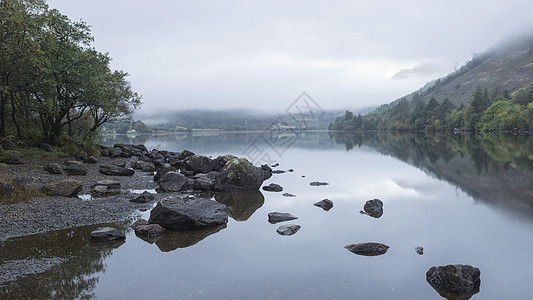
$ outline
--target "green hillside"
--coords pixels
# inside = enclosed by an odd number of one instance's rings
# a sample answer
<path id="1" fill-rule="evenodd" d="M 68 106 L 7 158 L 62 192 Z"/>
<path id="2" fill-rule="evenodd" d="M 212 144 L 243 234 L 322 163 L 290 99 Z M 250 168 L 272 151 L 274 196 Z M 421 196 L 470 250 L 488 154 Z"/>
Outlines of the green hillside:
<path id="1" fill-rule="evenodd" d="M 362 130 L 388 130 L 465 131 L 522 131 L 531 132 L 533 128 L 533 35 L 526 39 L 513 40 L 474 56 L 471 60 L 459 69 L 444 77 L 433 81 L 416 91 L 392 102 L 381 106 L 367 115 L 356 115 L 348 111 L 337 119 L 330 125 L 329 130 L 353 131 Z"/>

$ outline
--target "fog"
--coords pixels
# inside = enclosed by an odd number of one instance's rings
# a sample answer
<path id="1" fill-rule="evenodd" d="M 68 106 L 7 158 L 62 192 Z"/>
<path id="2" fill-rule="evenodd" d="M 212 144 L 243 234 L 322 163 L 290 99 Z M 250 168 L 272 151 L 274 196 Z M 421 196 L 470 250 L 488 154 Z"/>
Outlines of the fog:
<path id="1" fill-rule="evenodd" d="M 82 19 L 90 25 L 95 39 L 94 45 L 100 52 L 108 52 L 113 59 L 112 67 L 129 73 L 134 90 L 143 95 L 143 104 L 140 113 L 178 109 L 238 109 L 283 112 L 304 90 L 325 110 L 349 109 L 353 110 L 387 103 L 419 88 L 429 81 L 449 73 L 469 60 L 474 53 L 483 51 L 508 37 L 522 34 L 533 29 L 533 20 L 530 16 L 533 6 L 533 2 L 525 0 L 467 1 L 251 1 L 182 1 L 94 0 L 90 1 L 50 0 L 48 4 L 74 20 Z"/>

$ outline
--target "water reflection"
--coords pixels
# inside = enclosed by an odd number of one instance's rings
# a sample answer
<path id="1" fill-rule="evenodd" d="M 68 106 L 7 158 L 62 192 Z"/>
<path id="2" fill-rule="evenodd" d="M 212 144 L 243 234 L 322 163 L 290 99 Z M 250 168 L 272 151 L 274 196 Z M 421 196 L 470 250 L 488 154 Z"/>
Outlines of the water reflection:
<path id="1" fill-rule="evenodd" d="M 13 279 L 20 276 L 17 280 L 4 285 L 0 285 L 0 299 L 7 299 L 18 298 L 25 299 L 40 299 L 57 298 L 61 299 L 88 298 L 94 296 L 92 292 L 99 280 L 97 274 L 106 270 L 104 260 L 112 254 L 113 249 L 120 247 L 124 242 L 114 243 L 91 243 L 90 232 L 98 227 L 117 226 L 120 230 L 127 231 L 127 223 L 120 224 L 101 224 L 81 227 L 10 239 L 0 244 L 0 270 L 14 261 L 25 261 L 32 260 L 32 263 L 26 264 L 15 270 L 11 270 Z M 34 266 L 50 262 L 53 258 L 55 262 L 40 270 L 33 270 Z"/>
<path id="2" fill-rule="evenodd" d="M 159 248 L 161 252 L 170 252 L 180 248 L 186 248 L 196 244 L 211 235 L 219 232 L 228 226 L 224 223 L 223 225 L 211 227 L 205 229 L 186 231 L 174 231 L 168 230 L 162 235 L 153 237 L 149 237 L 138 235 L 137 236 L 141 239 L 151 244 L 155 244 Z"/>
<path id="3" fill-rule="evenodd" d="M 216 193 L 214 196 L 215 200 L 220 203 L 225 204 L 227 207 L 226 213 L 232 218 L 237 221 L 245 221 L 249 219 L 253 214 L 256 211 L 264 204 L 264 198 L 263 194 L 259 191 L 255 191 L 253 192 L 238 192 Z"/>
<path id="4" fill-rule="evenodd" d="M 356 147 L 368 146 L 384 154 L 393 156 L 418 168 L 435 175 L 439 179 L 447 181 L 460 188 L 476 200 L 510 213 L 520 215 L 529 219 L 533 220 L 533 140 L 530 136 L 524 135 L 485 134 L 479 135 L 468 134 L 464 135 L 427 135 L 423 133 L 408 133 L 404 134 L 390 133 L 333 133 L 332 137 L 336 142 L 345 146 L 346 150 L 350 150 Z"/>

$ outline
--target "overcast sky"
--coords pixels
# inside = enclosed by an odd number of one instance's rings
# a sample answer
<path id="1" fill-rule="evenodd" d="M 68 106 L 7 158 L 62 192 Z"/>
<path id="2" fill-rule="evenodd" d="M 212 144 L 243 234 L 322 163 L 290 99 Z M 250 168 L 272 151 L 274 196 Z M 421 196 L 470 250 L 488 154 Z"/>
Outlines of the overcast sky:
<path id="1" fill-rule="evenodd" d="M 283 112 L 304 90 L 324 109 L 358 109 L 390 102 L 423 86 L 426 82 L 449 73 L 469 60 L 474 52 L 481 52 L 510 36 L 533 31 L 533 0 L 494 0 L 472 1 L 467 0 L 347 1 L 263 1 L 85 0 L 48 0 L 48 4 L 74 20 L 82 19 L 91 26 L 97 50 L 110 53 L 113 68 L 128 72 L 134 89 L 144 97 L 141 112 L 175 109 L 245 109 Z"/>

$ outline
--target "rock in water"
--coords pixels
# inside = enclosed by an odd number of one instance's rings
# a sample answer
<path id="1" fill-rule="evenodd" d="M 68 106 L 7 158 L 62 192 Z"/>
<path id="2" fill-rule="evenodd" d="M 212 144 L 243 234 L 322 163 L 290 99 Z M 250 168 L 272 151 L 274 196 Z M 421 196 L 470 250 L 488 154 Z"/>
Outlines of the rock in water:
<path id="1" fill-rule="evenodd" d="M 380 218 L 383 214 L 383 203 L 381 200 L 377 199 L 372 199 L 374 200 L 369 200 L 365 203 L 364 207 L 364 211 L 365 212 L 361 211 L 362 214 L 366 214 L 374 218 Z"/>
<path id="2" fill-rule="evenodd" d="M 152 237 L 157 236 L 162 234 L 167 230 L 158 224 L 151 224 L 147 221 L 143 219 L 140 219 L 136 221 L 131 225 L 137 235 L 148 237 Z"/>
<path id="3" fill-rule="evenodd" d="M 300 225 L 282 225 L 277 229 L 277 233 L 281 235 L 288 236 L 295 234 L 301 227 Z"/>
<path id="4" fill-rule="evenodd" d="M 289 213 L 272 212 L 268 214 L 268 222 L 272 224 L 291 220 L 298 219 L 297 217 L 292 215 Z"/>
<path id="5" fill-rule="evenodd" d="M 330 184 L 326 182 L 325 182 L 311 182 L 310 185 L 313 186 L 325 186 Z"/>
<path id="6" fill-rule="evenodd" d="M 98 228 L 95 230 L 91 231 L 91 236 L 92 240 L 102 242 L 117 240 L 125 239 L 125 235 L 119 230 L 115 228 L 107 227 L 103 227 L 105 228 Z"/>
<path id="7" fill-rule="evenodd" d="M 154 224 L 158 224 L 167 229 L 180 230 L 188 230 L 199 229 L 228 223 L 228 218 L 226 211 L 226 205 L 222 204 L 212 200 L 200 198 L 190 199 L 185 200 L 175 196 L 163 200 L 158 202 L 155 208 L 151 209 L 149 223 Z"/>
<path id="8" fill-rule="evenodd" d="M 480 284 L 480 271 L 478 268 L 468 265 L 455 264 L 457 265 L 438 266 L 438 267 L 433 266 L 426 272 L 426 281 L 443 297 L 450 299 L 468 299 L 479 292 Z"/>
<path id="9" fill-rule="evenodd" d="M 296 195 L 289 193 L 285 193 L 281 196 L 288 197 L 296 197 Z"/>
<path id="10" fill-rule="evenodd" d="M 419 246 L 418 245 L 415 249 L 416 253 L 420 255 L 423 255 L 423 251 L 424 251 L 423 247 Z"/>
<path id="11" fill-rule="evenodd" d="M 271 183 L 267 186 L 263 186 L 263 190 L 273 192 L 279 192 L 283 191 L 283 187 L 279 185 L 274 183 Z"/>
<path id="12" fill-rule="evenodd" d="M 386 253 L 389 248 L 389 246 L 380 243 L 369 242 L 365 243 L 360 243 L 348 245 L 343 248 L 347 249 L 351 252 L 359 255 L 370 256 L 376 256 L 381 255 Z"/>
<path id="13" fill-rule="evenodd" d="M 333 206 L 333 202 L 331 200 L 327 199 L 324 199 L 318 202 L 314 203 L 314 207 L 315 206 L 319 207 L 326 211 L 329 211 Z"/>
<path id="14" fill-rule="evenodd" d="M 233 158 L 226 163 L 216 180 L 215 189 L 219 191 L 258 191 L 264 181 L 272 176 L 272 169 L 266 165 L 260 167 L 256 167 L 245 158 Z"/>

